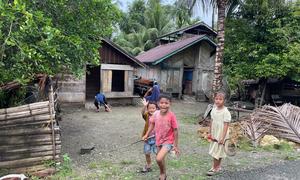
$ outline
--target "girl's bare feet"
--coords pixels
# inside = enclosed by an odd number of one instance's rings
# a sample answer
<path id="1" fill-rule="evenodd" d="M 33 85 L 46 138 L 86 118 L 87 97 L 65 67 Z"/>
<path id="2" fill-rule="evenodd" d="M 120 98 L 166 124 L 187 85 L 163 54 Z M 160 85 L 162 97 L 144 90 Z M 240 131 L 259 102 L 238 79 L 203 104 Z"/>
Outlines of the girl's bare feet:
<path id="1" fill-rule="evenodd" d="M 166 180 L 167 178 L 166 174 L 160 174 L 160 176 L 159 180 Z"/>

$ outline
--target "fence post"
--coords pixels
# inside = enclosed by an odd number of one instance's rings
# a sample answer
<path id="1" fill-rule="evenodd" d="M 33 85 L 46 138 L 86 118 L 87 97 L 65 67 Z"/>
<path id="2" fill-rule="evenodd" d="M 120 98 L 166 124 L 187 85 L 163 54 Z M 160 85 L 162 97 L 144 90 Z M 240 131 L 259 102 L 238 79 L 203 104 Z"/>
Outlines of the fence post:
<path id="1" fill-rule="evenodd" d="M 52 141 L 53 155 L 53 159 L 55 162 L 56 150 L 56 143 L 55 138 L 54 123 L 54 116 L 53 118 L 54 112 L 52 111 L 54 108 L 54 103 L 53 88 L 51 84 L 49 92 L 49 107 L 50 117 L 51 125 L 52 137 Z"/>

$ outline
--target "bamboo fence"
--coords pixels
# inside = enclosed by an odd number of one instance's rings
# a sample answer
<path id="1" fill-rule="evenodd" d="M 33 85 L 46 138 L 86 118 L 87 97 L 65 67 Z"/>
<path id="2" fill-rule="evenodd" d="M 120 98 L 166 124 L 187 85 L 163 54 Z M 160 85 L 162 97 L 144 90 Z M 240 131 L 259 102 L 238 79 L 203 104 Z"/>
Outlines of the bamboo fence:
<path id="1" fill-rule="evenodd" d="M 51 168 L 48 167 L 49 161 L 53 161 L 53 163 L 58 163 L 60 158 L 61 150 L 60 130 L 55 121 L 55 115 L 53 94 L 53 90 L 51 86 L 49 96 L 49 101 L 40 102 L 4 109 L 0 109 L 0 169 L 4 169 L 11 173 L 36 173 L 40 171 L 44 171 Z"/>

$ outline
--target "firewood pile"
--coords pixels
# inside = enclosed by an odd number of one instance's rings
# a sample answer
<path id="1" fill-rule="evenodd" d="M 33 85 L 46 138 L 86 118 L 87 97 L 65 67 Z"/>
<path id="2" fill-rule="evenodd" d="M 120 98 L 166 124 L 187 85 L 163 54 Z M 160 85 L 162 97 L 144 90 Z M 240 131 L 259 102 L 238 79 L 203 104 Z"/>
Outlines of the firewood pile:
<path id="1" fill-rule="evenodd" d="M 44 161 L 52 161 L 54 163 L 59 161 L 61 150 L 61 143 L 59 131 L 59 127 L 55 123 L 55 115 L 53 95 L 52 90 L 49 97 L 49 101 L 40 102 L 4 109 L 0 109 L 0 162 L 0 169 L 5 169 L 12 173 L 33 173 L 35 174 L 39 172 L 52 172 L 55 170 L 46 166 Z"/>
<path id="2" fill-rule="evenodd" d="M 229 135 L 231 143 L 237 145 L 240 138 L 243 137 L 243 130 L 240 123 L 239 122 L 229 123 Z M 202 138 L 207 139 L 208 134 L 209 132 L 209 128 L 207 123 L 206 122 L 208 121 L 204 121 L 203 120 L 204 124 L 201 124 L 198 130 L 198 133 L 201 139 Z"/>
<path id="3" fill-rule="evenodd" d="M 248 117 L 244 118 L 243 129 L 248 138 L 251 139 L 254 145 L 257 146 L 261 138 L 266 134 L 276 136 L 274 137 L 285 139 L 296 143 L 300 143 L 300 107 L 295 106 L 291 104 L 284 104 L 281 106 L 277 107 L 266 105 L 261 108 L 256 109 L 253 113 L 251 113 Z"/>

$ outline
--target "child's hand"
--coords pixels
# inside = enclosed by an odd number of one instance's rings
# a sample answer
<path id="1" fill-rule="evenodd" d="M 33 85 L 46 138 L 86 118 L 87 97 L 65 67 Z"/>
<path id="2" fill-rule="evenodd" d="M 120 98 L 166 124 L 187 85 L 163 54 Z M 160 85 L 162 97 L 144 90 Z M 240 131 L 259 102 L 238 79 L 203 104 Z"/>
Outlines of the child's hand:
<path id="1" fill-rule="evenodd" d="M 142 140 L 145 141 L 148 139 L 148 135 L 146 135 L 142 137 Z"/>
<path id="2" fill-rule="evenodd" d="M 224 139 L 221 139 L 219 142 L 219 144 L 224 145 Z"/>
<path id="3" fill-rule="evenodd" d="M 208 134 L 207 139 L 210 140 L 212 139 L 212 135 L 210 134 Z"/>
<path id="4" fill-rule="evenodd" d="M 179 147 L 174 146 L 173 149 L 174 152 L 175 150 L 175 154 L 178 156 L 180 153 L 179 149 L 177 148 Z"/>
<path id="5" fill-rule="evenodd" d="M 147 106 L 149 102 L 148 103 L 144 97 L 142 100 L 142 104 L 145 106 Z"/>

